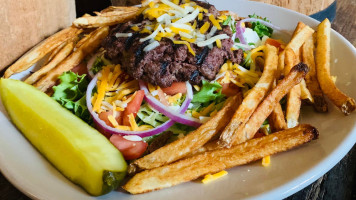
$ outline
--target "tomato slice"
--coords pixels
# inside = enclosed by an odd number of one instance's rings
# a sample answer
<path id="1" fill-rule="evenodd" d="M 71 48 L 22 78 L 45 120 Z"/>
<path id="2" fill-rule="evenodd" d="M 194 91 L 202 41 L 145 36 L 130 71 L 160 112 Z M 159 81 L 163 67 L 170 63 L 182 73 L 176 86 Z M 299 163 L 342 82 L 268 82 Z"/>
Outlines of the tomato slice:
<path id="1" fill-rule="evenodd" d="M 227 96 L 233 96 L 239 93 L 240 92 L 240 88 L 234 84 L 232 83 L 225 83 L 223 84 L 222 85 L 222 94 L 226 95 Z"/>
<path id="2" fill-rule="evenodd" d="M 268 38 L 265 43 L 276 47 L 280 50 L 278 51 L 280 51 L 284 50 L 281 48 L 281 43 L 279 41 L 274 39 Z"/>
<path id="3" fill-rule="evenodd" d="M 124 111 L 123 116 L 123 120 L 122 124 L 126 126 L 130 126 L 130 125 L 128 114 L 129 116 L 132 112 L 135 118 L 139 110 L 143 100 L 144 96 L 144 91 L 142 90 L 138 90 L 136 93 L 135 97 L 130 101 Z"/>
<path id="4" fill-rule="evenodd" d="M 132 160 L 140 157 L 146 150 L 148 145 L 146 142 L 142 141 L 133 141 L 125 139 L 123 136 L 119 135 L 112 135 L 110 138 L 110 142 L 122 153 L 126 161 L 127 160 Z"/>
<path id="5" fill-rule="evenodd" d="M 114 113 L 110 110 L 111 111 L 102 112 L 98 115 L 100 119 L 104 121 L 106 124 L 107 125 L 113 127 L 112 123 L 109 121 L 108 116 L 113 114 Z M 115 118 L 119 125 L 120 124 L 122 123 L 122 112 L 116 112 L 116 116 Z"/>
<path id="6" fill-rule="evenodd" d="M 83 62 L 82 62 L 79 64 L 71 70 L 73 72 L 78 74 L 79 75 L 88 74 L 87 67 L 85 63 Z"/>
<path id="7" fill-rule="evenodd" d="M 171 85 L 171 86 L 166 88 L 162 88 L 162 91 L 168 95 L 174 95 L 178 93 L 186 94 L 185 93 L 187 92 L 186 83 L 184 82 L 176 82 Z"/>
<path id="8" fill-rule="evenodd" d="M 158 90 L 157 96 L 158 94 L 159 100 L 163 105 L 168 106 L 169 106 L 169 102 L 168 102 L 164 93 L 162 89 L 158 89 L 157 92 Z"/>

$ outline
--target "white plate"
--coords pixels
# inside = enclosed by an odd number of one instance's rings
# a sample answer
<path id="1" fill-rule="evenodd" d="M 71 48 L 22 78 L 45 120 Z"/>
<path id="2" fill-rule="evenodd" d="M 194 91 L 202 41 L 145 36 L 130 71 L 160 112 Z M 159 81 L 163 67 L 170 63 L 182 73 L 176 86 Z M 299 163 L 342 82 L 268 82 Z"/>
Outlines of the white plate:
<path id="1" fill-rule="evenodd" d="M 6 116 L 3 107 L 0 103 L 0 169 L 7 179 L 28 196 L 35 199 L 118 199 L 122 200 L 127 199 L 134 200 L 143 199 L 147 200 L 166 199 L 239 199 L 243 198 L 264 199 L 278 199 L 286 197 L 300 190 L 317 179 L 329 170 L 343 158 L 355 143 L 356 139 L 356 112 L 346 117 L 332 105 L 329 106 L 330 110 L 328 114 L 316 114 L 309 108 L 303 110 L 302 117 L 302 122 L 311 124 L 317 127 L 320 132 L 319 139 L 294 150 L 276 155 L 271 157 L 271 167 L 262 167 L 260 161 L 228 170 L 229 175 L 209 184 L 202 184 L 198 182 L 189 182 L 170 188 L 135 196 L 115 191 L 104 196 L 95 198 L 88 195 L 83 190 L 66 179 L 34 149 L 10 122 Z M 215 2 L 217 9 L 231 10 L 237 12 L 241 16 L 255 13 L 259 15 L 268 17 L 274 24 L 292 31 L 299 20 L 313 27 L 317 25 L 316 21 L 304 15 L 285 9 L 269 5 L 254 2 L 240 1 L 220 0 Z M 351 86 L 356 83 L 356 50 L 349 42 L 333 30 L 331 34 L 332 60 L 332 74 L 338 76 L 337 83 L 341 90 L 356 99 L 356 90 Z"/>

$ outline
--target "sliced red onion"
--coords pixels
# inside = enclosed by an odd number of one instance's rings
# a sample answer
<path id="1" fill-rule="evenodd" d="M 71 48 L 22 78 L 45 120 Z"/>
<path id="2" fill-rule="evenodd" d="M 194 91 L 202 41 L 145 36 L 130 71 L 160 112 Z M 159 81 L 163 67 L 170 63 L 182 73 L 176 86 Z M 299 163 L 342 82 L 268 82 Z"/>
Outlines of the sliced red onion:
<path id="1" fill-rule="evenodd" d="M 243 22 L 260 22 L 260 23 L 273 29 L 284 33 L 288 35 L 291 35 L 291 33 L 285 30 L 284 30 L 278 26 L 272 24 L 272 23 L 265 21 L 261 19 L 251 18 L 247 18 L 240 20 L 241 24 Z"/>
<path id="2" fill-rule="evenodd" d="M 140 89 L 145 91 L 145 99 L 154 109 L 168 117 L 174 121 L 178 122 L 179 123 L 184 124 L 195 127 L 199 127 L 201 124 L 200 120 L 186 115 L 184 113 L 175 111 L 164 105 L 153 96 L 152 95 L 148 90 L 146 85 L 143 81 L 139 81 Z M 192 87 L 188 81 L 186 82 L 187 92 L 186 98 L 185 100 L 181 106 L 181 110 L 183 107 L 183 110 L 187 110 L 188 107 L 190 103 L 193 98 L 193 92 Z"/>
<path id="3" fill-rule="evenodd" d="M 96 125 L 98 126 L 98 129 L 100 129 L 110 134 L 118 134 L 123 136 L 128 135 L 137 135 L 141 137 L 146 137 L 155 135 L 160 133 L 164 131 L 170 127 L 176 122 L 170 119 L 161 125 L 153 129 L 148 130 L 144 131 L 129 131 L 121 130 L 108 126 L 104 121 L 100 119 L 97 113 L 93 111 L 93 107 L 91 102 L 92 92 L 94 88 L 96 85 L 98 77 L 98 74 L 94 76 L 94 77 L 89 84 L 86 93 L 86 101 L 88 109 L 92 116 Z M 180 113 L 185 113 L 185 112 L 187 108 L 183 109 L 183 105 L 179 110 Z"/>
<path id="4" fill-rule="evenodd" d="M 248 44 L 247 43 L 243 35 L 243 33 L 244 31 L 242 26 L 241 25 L 242 21 L 241 23 L 242 19 L 241 21 L 237 21 L 236 24 L 236 37 L 239 38 L 240 43 L 244 44 Z"/>

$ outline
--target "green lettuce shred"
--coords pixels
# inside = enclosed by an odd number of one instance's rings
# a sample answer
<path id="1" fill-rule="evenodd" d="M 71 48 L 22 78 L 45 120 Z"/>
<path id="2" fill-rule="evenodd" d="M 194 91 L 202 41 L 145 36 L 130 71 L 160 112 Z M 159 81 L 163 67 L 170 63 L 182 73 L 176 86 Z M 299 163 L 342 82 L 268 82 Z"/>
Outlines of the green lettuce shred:
<path id="1" fill-rule="evenodd" d="M 225 97 L 226 96 L 222 94 L 221 91 L 222 86 L 217 82 L 216 81 L 212 82 L 211 82 L 204 80 L 203 79 L 201 90 L 195 94 L 194 94 L 193 98 L 192 103 L 207 103 L 213 101 L 219 100 Z"/>
<path id="2" fill-rule="evenodd" d="M 54 93 L 52 96 L 52 98 L 62 105 L 65 108 L 69 110 L 84 121 L 91 124 L 92 120 L 90 113 L 86 105 L 86 91 L 89 81 L 85 78 L 86 74 L 80 75 L 70 71 L 69 72 L 65 72 L 59 77 L 60 81 L 59 85 L 53 87 Z"/>
<path id="3" fill-rule="evenodd" d="M 261 38 L 266 35 L 266 36 L 271 37 L 272 33 L 273 33 L 273 29 L 264 25 L 259 22 L 252 22 L 252 27 L 251 27 L 258 35 Z M 266 18 L 263 18 L 255 14 L 251 15 L 249 15 L 250 18 L 254 18 L 263 20 L 267 22 L 271 22 Z"/>

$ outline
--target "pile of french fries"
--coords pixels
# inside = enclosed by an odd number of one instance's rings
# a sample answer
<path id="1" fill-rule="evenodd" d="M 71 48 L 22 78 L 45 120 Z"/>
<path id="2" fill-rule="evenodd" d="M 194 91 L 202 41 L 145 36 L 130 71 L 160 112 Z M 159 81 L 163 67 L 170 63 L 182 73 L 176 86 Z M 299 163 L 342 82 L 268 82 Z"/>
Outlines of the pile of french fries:
<path id="1" fill-rule="evenodd" d="M 311 27 L 299 22 L 290 41 L 280 53 L 276 47 L 269 45 L 264 49 L 264 68 L 261 78 L 244 99 L 241 93 L 229 98 L 222 109 L 213 117 L 194 131 L 183 137 L 141 158 L 134 161 L 130 164 L 129 173 L 134 176 L 122 187 L 129 192 L 135 194 L 147 192 L 172 186 L 232 167 L 249 163 L 309 142 L 318 137 L 318 131 L 313 126 L 299 123 L 300 108 L 303 100 L 313 105 L 317 112 L 328 112 L 328 107 L 325 96 L 347 116 L 356 109 L 355 100 L 342 93 L 336 86 L 330 74 L 330 23 L 326 18 L 317 28 L 316 33 Z M 48 92 L 56 83 L 62 73 L 71 70 L 99 48 L 101 41 L 109 34 L 110 26 L 133 19 L 141 13 L 142 8 L 136 7 L 109 7 L 93 16 L 85 15 L 75 20 L 72 26 L 61 31 L 48 38 L 27 53 L 5 71 L 4 77 L 8 78 L 14 74 L 24 71 L 43 58 L 47 57 L 44 65 L 37 71 L 26 78 L 25 82 L 34 86 L 44 92 Z M 274 134 L 258 138 L 253 138 L 267 118 Z M 280 103 L 282 97 L 286 97 L 286 108 L 284 112 Z"/>

